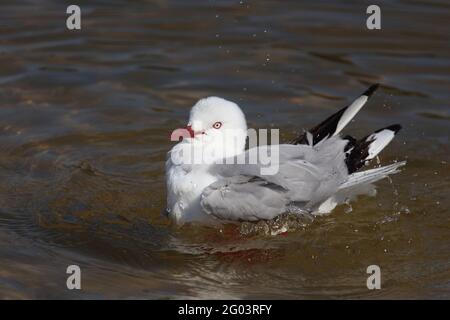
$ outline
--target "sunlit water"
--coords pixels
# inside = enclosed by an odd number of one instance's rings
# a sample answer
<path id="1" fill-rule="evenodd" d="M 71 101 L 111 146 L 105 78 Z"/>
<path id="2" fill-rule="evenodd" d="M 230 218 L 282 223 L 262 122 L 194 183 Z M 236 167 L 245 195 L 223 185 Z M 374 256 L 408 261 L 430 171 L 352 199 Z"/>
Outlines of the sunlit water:
<path id="1" fill-rule="evenodd" d="M 301 4 L 297 1 L 97 1 L 97 6 L 82 0 L 82 31 L 65 30 L 66 8 L 72 1 L 5 1 L 0 4 L 0 298 L 424 298 L 450 298 L 449 125 L 449 4 L 444 1 L 386 1 L 382 6 L 382 31 L 370 31 L 365 28 L 367 3 L 318 1 Z M 272 223 L 228 225 L 221 229 L 173 226 L 160 214 L 165 206 L 164 158 L 171 145 L 168 136 L 173 129 L 185 125 L 189 109 L 201 96 L 218 95 L 240 103 L 252 128 L 279 128 L 285 141 L 304 128 L 309 128 L 350 101 L 375 81 L 383 85 L 346 132 L 360 137 L 389 124 L 400 123 L 405 127 L 381 156 L 382 163 L 406 159 L 409 165 L 402 172 L 378 184 L 378 197 L 361 199 L 314 220 L 283 217 Z M 75 263 L 82 269 L 82 291 L 66 290 L 66 268 Z M 366 268 L 373 263 L 382 267 L 382 290 L 368 291 Z"/>

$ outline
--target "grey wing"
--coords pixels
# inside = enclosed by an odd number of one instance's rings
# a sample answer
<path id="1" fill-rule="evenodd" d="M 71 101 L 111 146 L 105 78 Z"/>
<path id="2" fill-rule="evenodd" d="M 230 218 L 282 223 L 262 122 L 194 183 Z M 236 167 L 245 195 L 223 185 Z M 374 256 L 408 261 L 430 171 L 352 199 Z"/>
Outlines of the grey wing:
<path id="1" fill-rule="evenodd" d="M 222 219 L 235 220 L 247 220 L 252 221 L 260 219 L 271 219 L 286 211 L 286 207 L 292 203 L 303 205 L 303 209 L 312 209 L 336 192 L 341 184 L 346 181 L 348 176 L 344 160 L 345 154 L 343 150 L 346 142 L 339 138 L 331 138 L 321 142 L 314 147 L 308 146 L 278 145 L 279 153 L 271 164 L 272 168 L 278 169 L 272 174 L 262 174 L 261 170 L 262 164 L 218 164 L 211 167 L 212 173 L 223 178 L 204 190 L 201 203 L 205 212 Z M 245 155 L 247 156 L 251 150 L 248 150 Z"/>
<path id="2" fill-rule="evenodd" d="M 280 186 L 288 191 L 290 196 L 293 201 L 306 201 L 311 199 L 316 188 L 317 189 L 322 179 L 323 170 L 309 161 L 305 160 L 307 156 L 305 153 L 311 152 L 311 147 L 288 145 L 279 145 L 275 154 L 274 147 L 270 147 L 267 152 L 274 157 L 269 157 L 271 161 L 267 163 L 262 163 L 259 157 L 255 163 L 252 159 L 252 152 L 260 153 L 260 147 L 247 150 L 243 155 L 245 158 L 240 162 L 236 157 L 230 161 L 226 160 L 225 163 L 212 165 L 210 169 L 210 174 L 224 178 L 232 178 L 238 176 L 242 176 L 259 177 L 267 183 Z"/>
<path id="3" fill-rule="evenodd" d="M 262 219 L 269 220 L 286 211 L 286 207 L 289 202 L 289 191 L 278 185 L 267 181 L 259 177 L 253 176 L 238 175 L 233 177 L 221 179 L 207 187 L 202 194 L 201 205 L 205 212 L 218 218 L 223 220 L 246 221 L 254 221 Z"/>

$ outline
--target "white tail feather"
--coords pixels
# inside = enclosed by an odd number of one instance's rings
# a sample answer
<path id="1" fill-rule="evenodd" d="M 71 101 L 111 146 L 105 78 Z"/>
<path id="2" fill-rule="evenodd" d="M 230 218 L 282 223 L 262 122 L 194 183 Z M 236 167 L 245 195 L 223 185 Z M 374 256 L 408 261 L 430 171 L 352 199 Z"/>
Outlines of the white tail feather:
<path id="1" fill-rule="evenodd" d="M 393 164 L 360 172 L 353 173 L 346 182 L 339 187 L 339 190 L 345 189 L 356 185 L 373 183 L 377 181 L 387 177 L 388 175 L 396 173 L 400 171 L 398 169 L 406 164 L 406 160 L 401 162 L 393 163 Z"/>

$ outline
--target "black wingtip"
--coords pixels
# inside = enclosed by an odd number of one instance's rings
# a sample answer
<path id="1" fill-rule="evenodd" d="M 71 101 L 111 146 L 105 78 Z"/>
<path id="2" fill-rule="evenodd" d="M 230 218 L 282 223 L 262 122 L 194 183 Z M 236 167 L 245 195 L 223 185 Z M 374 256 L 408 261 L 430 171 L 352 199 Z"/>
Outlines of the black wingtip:
<path id="1" fill-rule="evenodd" d="M 373 93 L 377 90 L 380 85 L 381 84 L 377 83 L 372 85 L 362 94 L 370 98 Z"/>
<path id="2" fill-rule="evenodd" d="M 403 127 L 399 124 L 395 124 L 393 125 L 392 125 L 386 128 L 387 129 L 388 129 L 395 132 L 395 134 L 397 134 L 399 130 L 400 131 L 402 128 Z"/>
<path id="3" fill-rule="evenodd" d="M 403 127 L 399 124 L 396 124 L 389 126 L 378 130 L 373 133 L 377 133 L 380 132 L 384 130 L 388 130 L 393 131 L 396 135 L 402 128 Z"/>

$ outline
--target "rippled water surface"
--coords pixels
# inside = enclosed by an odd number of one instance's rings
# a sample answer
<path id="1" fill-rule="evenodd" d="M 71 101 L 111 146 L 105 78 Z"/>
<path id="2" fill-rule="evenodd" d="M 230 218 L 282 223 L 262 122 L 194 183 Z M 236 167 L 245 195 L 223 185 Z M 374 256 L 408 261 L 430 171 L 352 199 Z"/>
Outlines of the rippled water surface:
<path id="1" fill-rule="evenodd" d="M 122 1 L 78 1 L 82 11 L 82 31 L 69 31 L 65 28 L 66 8 L 72 1 L 30 0 L 18 1 L 2 0 L 0 7 L 0 298 L 381 298 L 450 298 L 449 125 L 450 43 L 448 26 L 450 7 L 447 1 L 385 1 L 382 6 L 382 30 L 370 31 L 365 28 L 366 1 Z M 303 223 L 282 217 L 276 227 L 287 226 L 289 232 L 270 236 L 272 230 L 264 225 L 228 225 L 221 229 L 173 226 L 160 214 L 165 205 L 164 158 L 172 143 L 167 139 L 172 129 L 185 125 L 190 107 L 201 97 L 217 95 L 237 102 L 245 111 L 251 128 L 278 127 L 286 141 L 304 128 L 309 128 L 350 101 L 375 81 L 383 85 L 346 132 L 360 137 L 385 125 L 400 122 L 404 129 L 380 157 L 384 163 L 407 158 L 408 164 L 404 171 L 378 184 L 377 198 L 361 198 L 355 203 L 337 208 L 331 215 Z M 66 266 L 76 264 L 82 268 L 82 291 L 66 290 Z M 382 290 L 369 291 L 366 287 L 366 268 L 375 263 L 382 269 Z"/>

